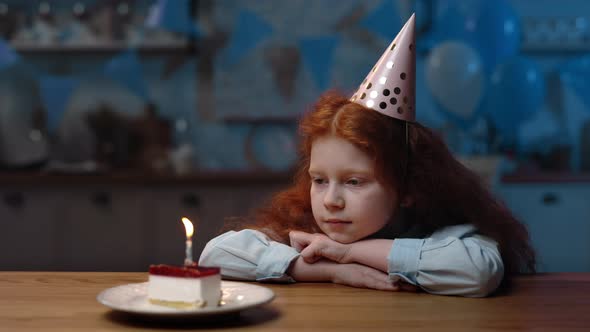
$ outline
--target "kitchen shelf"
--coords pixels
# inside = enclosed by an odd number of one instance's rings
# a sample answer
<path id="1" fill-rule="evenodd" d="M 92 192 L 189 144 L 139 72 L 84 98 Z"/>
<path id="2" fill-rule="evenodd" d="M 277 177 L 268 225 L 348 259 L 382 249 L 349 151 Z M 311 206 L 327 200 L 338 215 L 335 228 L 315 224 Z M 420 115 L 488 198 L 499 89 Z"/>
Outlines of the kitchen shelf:
<path id="1" fill-rule="evenodd" d="M 144 45 L 132 46 L 122 43 L 94 43 L 90 45 L 57 45 L 13 44 L 12 47 L 18 52 L 25 55 L 58 55 L 67 54 L 71 55 L 88 54 L 108 54 L 120 52 L 131 49 L 137 50 L 139 53 L 149 55 L 164 55 L 174 53 L 197 53 L 197 49 L 195 45 L 189 42 L 182 43 L 155 45 Z"/>
<path id="2" fill-rule="evenodd" d="M 590 182 L 590 173 L 586 172 L 581 173 L 571 172 L 563 172 L 555 171 L 551 172 L 545 171 L 518 171 L 513 173 L 505 174 L 500 177 L 500 182 L 505 183 L 569 183 Z"/>
<path id="3" fill-rule="evenodd" d="M 162 174 L 146 174 L 131 171 L 127 172 L 122 172 L 98 174 L 65 174 L 33 172 L 0 172 L 0 186 L 19 185 L 33 186 L 42 185 L 82 186 L 91 185 L 126 185 L 149 186 L 165 186 L 169 185 L 182 186 L 192 186 L 204 184 L 228 185 L 247 184 L 290 183 L 294 172 L 287 171 L 283 172 L 261 171 L 201 171 L 186 175 Z"/>
<path id="4" fill-rule="evenodd" d="M 231 124 L 241 123 L 254 124 L 258 125 L 261 124 L 294 124 L 299 121 L 299 117 L 294 115 L 292 116 L 261 116 L 257 117 L 235 116 L 227 116 L 222 118 L 221 120 L 226 123 Z"/>

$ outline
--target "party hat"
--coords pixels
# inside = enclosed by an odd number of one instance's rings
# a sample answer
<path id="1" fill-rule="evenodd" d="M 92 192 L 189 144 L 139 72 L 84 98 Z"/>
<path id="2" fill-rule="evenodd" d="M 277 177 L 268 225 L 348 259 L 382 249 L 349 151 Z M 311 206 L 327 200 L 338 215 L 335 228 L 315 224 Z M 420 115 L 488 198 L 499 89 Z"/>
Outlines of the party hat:
<path id="1" fill-rule="evenodd" d="M 350 100 L 357 103 L 391 117 L 410 122 L 415 122 L 415 14 L 413 14 L 406 23 L 361 84 Z"/>

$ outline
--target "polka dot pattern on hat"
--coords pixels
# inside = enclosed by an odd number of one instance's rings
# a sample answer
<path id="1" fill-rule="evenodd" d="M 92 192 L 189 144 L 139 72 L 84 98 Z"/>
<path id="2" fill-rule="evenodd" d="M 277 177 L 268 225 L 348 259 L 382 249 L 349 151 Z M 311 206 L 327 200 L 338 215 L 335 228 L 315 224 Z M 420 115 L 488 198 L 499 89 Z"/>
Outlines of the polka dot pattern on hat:
<path id="1" fill-rule="evenodd" d="M 412 15 L 369 73 L 350 100 L 389 116 L 406 121 L 415 122 L 415 47 L 415 15 Z"/>

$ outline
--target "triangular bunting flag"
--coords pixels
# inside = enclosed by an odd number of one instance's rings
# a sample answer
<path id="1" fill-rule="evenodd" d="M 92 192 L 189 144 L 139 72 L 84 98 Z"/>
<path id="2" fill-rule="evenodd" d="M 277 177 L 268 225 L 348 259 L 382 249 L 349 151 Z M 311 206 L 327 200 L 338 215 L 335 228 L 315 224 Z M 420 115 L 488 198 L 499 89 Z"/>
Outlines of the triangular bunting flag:
<path id="1" fill-rule="evenodd" d="M 272 34 L 272 28 L 270 25 L 257 15 L 249 11 L 242 10 L 239 15 L 227 48 L 224 52 L 230 64 L 235 64 L 246 54 L 261 42 Z"/>
<path id="2" fill-rule="evenodd" d="M 40 78 L 40 94 L 47 113 L 47 129 L 50 133 L 54 133 L 57 129 L 65 111 L 69 99 L 74 89 L 79 85 L 79 81 L 76 79 L 68 77 L 46 76 Z"/>
<path id="3" fill-rule="evenodd" d="M 387 40 L 390 40 L 392 36 L 400 30 L 402 23 L 398 10 L 394 6 L 392 0 L 383 0 L 379 6 L 378 6 L 363 19 L 360 23 L 361 26 L 381 37 Z"/>
<path id="4" fill-rule="evenodd" d="M 319 89 L 323 90 L 330 84 L 332 64 L 334 56 L 334 51 L 339 41 L 339 39 L 335 37 L 322 37 L 324 38 L 305 39 L 300 41 L 300 48 L 304 64 L 310 71 Z"/>
<path id="5" fill-rule="evenodd" d="M 105 66 L 103 71 L 105 76 L 123 85 L 124 86 L 137 96 L 147 100 L 147 90 L 143 76 L 142 66 L 136 53 L 134 50 L 129 50 L 111 59 Z"/>

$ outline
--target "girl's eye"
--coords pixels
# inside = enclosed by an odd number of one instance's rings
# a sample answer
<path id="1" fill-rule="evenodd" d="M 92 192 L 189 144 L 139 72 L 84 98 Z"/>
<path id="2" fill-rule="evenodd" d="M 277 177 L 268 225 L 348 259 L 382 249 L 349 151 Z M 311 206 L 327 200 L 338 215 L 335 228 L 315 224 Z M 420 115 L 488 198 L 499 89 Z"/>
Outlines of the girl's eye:
<path id="1" fill-rule="evenodd" d="M 355 186 L 357 186 L 361 184 L 361 181 L 359 179 L 353 178 L 347 181 L 348 184 Z"/>
<path id="2" fill-rule="evenodd" d="M 312 179 L 313 183 L 318 184 L 323 184 L 325 183 L 324 179 L 320 178 L 314 178 Z"/>

